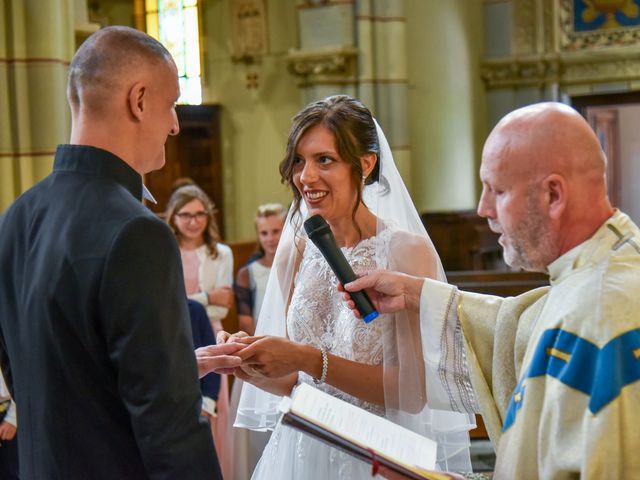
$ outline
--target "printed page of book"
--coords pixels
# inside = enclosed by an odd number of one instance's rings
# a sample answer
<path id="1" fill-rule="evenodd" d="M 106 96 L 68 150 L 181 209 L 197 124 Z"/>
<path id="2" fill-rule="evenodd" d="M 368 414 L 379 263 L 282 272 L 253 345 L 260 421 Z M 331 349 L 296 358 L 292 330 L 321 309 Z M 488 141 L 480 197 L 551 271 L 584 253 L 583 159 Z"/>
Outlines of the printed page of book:
<path id="1" fill-rule="evenodd" d="M 328 430 L 360 446 L 373 449 L 377 453 L 404 465 L 426 470 L 435 470 L 437 443 L 431 440 L 392 422 L 332 396 L 303 383 L 296 388 L 289 408 L 291 412 Z"/>

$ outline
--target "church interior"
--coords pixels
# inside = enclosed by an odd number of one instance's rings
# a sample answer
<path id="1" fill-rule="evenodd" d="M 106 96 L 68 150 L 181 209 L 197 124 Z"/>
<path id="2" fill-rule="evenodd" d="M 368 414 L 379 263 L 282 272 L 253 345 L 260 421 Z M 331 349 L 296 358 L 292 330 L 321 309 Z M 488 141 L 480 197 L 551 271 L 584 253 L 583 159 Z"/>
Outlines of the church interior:
<path id="1" fill-rule="evenodd" d="M 175 180 L 189 176 L 213 198 L 223 241 L 233 247 L 236 270 L 255 248 L 254 213 L 257 206 L 271 201 L 288 205 L 292 197 L 278 173 L 292 117 L 308 102 L 341 92 L 356 97 L 369 107 L 387 135 L 398 167 L 441 257 L 450 282 L 472 291 L 511 295 L 548 283 L 544 275 L 513 271 L 504 264 L 497 238 L 475 211 L 481 189 L 478 174 L 483 143 L 492 127 L 510 110 L 540 101 L 560 101 L 575 107 L 593 126 L 607 155 L 607 186 L 612 203 L 640 223 L 640 24 L 640 0 L 260 0 L 4 0 L 0 6 L 0 213 L 19 195 L 50 173 L 56 146 L 69 140 L 71 114 L 64 94 L 68 67 L 75 50 L 89 34 L 106 25 L 126 25 L 146 31 L 169 47 L 178 65 L 182 94 L 177 110 L 182 132 L 166 144 L 167 163 L 163 170 L 148 174 L 144 182 L 159 203 L 148 207 L 162 215 Z M 224 324 L 231 331 L 237 324 L 233 307 Z M 487 433 L 479 429 L 475 437 L 485 438 Z"/>
<path id="2" fill-rule="evenodd" d="M 636 220 L 640 219 L 639 145 L 634 134 L 640 112 L 637 106 L 640 83 L 640 28 L 636 2 L 525 0 L 216 0 L 153 1 L 135 0 L 14 0 L 3 3 L 1 54 L 0 212 L 22 192 L 50 173 L 55 146 L 66 141 L 70 128 L 70 116 L 64 93 L 68 63 L 78 45 L 92 32 L 104 25 L 126 25 L 146 30 L 181 50 L 182 101 L 198 105 L 181 105 L 182 135 L 167 145 L 168 162 L 163 171 L 150 175 L 145 182 L 158 200 L 157 210 L 164 208 L 173 179 L 183 176 L 193 177 L 215 201 L 224 239 L 232 242 L 253 239 L 252 215 L 257 205 L 272 201 L 288 203 L 290 194 L 281 183 L 277 169 L 292 116 L 307 102 L 337 93 L 353 94 L 368 106 L 387 133 L 396 160 L 418 210 L 432 218 L 435 230 L 455 220 L 446 214 L 460 212 L 471 217 L 481 190 L 477 175 L 483 140 L 500 117 L 516 107 L 545 100 L 558 100 L 572 105 L 588 116 L 608 152 L 610 197 Z M 457 266 L 455 258 L 449 270 L 470 270 L 484 261 L 470 257 Z M 490 248 L 491 239 L 479 238 L 471 257 Z M 189 20 L 195 27 L 185 28 Z"/>

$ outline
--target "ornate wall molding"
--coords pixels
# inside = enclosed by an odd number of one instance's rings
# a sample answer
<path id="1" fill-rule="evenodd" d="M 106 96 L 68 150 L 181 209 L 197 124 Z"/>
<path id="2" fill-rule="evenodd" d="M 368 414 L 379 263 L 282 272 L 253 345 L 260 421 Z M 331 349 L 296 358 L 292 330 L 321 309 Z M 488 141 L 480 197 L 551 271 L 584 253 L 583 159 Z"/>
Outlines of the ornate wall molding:
<path id="1" fill-rule="evenodd" d="M 530 56 L 514 57 L 484 60 L 481 69 L 481 76 L 488 89 L 495 88 L 526 86 L 542 86 L 551 83 L 557 83 L 559 68 L 559 60 L 553 56 L 536 55 Z"/>
<path id="2" fill-rule="evenodd" d="M 543 48 L 545 52 L 554 52 L 558 51 L 557 41 L 558 35 L 558 29 L 556 20 L 558 16 L 558 4 L 557 0 L 544 0 L 542 17 L 544 32 Z"/>
<path id="3" fill-rule="evenodd" d="M 297 50 L 291 51 L 285 58 L 290 72 L 301 79 L 301 85 L 305 86 L 317 84 L 336 83 L 351 83 L 356 81 L 356 73 L 358 49 L 354 47 L 339 47 L 337 48 L 332 48 L 313 50 Z"/>
<path id="4" fill-rule="evenodd" d="M 497 88 L 527 86 L 542 86 L 556 84 L 562 86 L 636 80 L 640 80 L 640 47 L 630 47 L 584 52 L 570 52 L 559 54 L 536 55 L 485 60 L 482 65 L 481 74 L 487 88 Z"/>
<path id="5" fill-rule="evenodd" d="M 512 46 L 514 55 L 520 55 L 533 54 L 537 52 L 537 22 L 533 20 L 538 17 L 537 13 L 540 9 L 540 4 L 541 0 L 512 0 L 513 29 L 512 34 Z"/>
<path id="6" fill-rule="evenodd" d="M 561 84 L 569 85 L 627 81 L 640 79 L 640 47 L 632 47 L 628 49 L 610 50 L 599 52 L 583 52 L 572 55 L 563 55 L 564 68 L 561 77 Z"/>
<path id="7" fill-rule="evenodd" d="M 566 51 L 577 51 L 587 49 L 633 45 L 640 43 L 640 27 L 635 26 L 615 28 L 609 28 L 579 32 L 575 31 L 574 22 L 574 0 L 511 0 L 512 8 L 512 51 L 514 55 L 532 55 L 545 52 Z"/>

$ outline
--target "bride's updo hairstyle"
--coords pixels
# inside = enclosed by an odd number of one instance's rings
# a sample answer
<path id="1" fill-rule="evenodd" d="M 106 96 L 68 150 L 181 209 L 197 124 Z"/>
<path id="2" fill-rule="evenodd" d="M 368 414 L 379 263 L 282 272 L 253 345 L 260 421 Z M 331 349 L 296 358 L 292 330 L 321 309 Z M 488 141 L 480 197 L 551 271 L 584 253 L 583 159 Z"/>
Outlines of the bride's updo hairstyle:
<path id="1" fill-rule="evenodd" d="M 294 214 L 299 211 L 302 196 L 293 182 L 293 176 L 297 146 L 300 140 L 311 127 L 321 124 L 334 134 L 336 142 L 337 152 L 343 161 L 348 162 L 351 166 L 351 181 L 357 193 L 357 199 L 352 211 L 352 217 L 355 223 L 355 213 L 362 199 L 362 192 L 363 186 L 362 177 L 363 173 L 360 161 L 361 157 L 367 154 L 376 154 L 376 163 L 374 169 L 364 181 L 365 186 L 378 181 L 379 171 L 379 159 L 380 147 L 374 119 L 369 109 L 357 100 L 346 95 L 335 95 L 313 103 L 309 104 L 294 117 L 288 138 L 285 156 L 279 167 L 282 183 L 290 185 L 294 198 Z"/>

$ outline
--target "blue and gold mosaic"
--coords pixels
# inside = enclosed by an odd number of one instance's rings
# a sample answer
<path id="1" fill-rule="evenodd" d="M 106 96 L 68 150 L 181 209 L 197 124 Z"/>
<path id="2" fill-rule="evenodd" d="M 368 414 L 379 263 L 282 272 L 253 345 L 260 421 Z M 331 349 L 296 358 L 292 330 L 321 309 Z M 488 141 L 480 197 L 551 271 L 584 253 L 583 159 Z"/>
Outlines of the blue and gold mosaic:
<path id="1" fill-rule="evenodd" d="M 573 0 L 574 26 L 574 32 L 587 32 L 640 26 L 640 0 Z"/>

